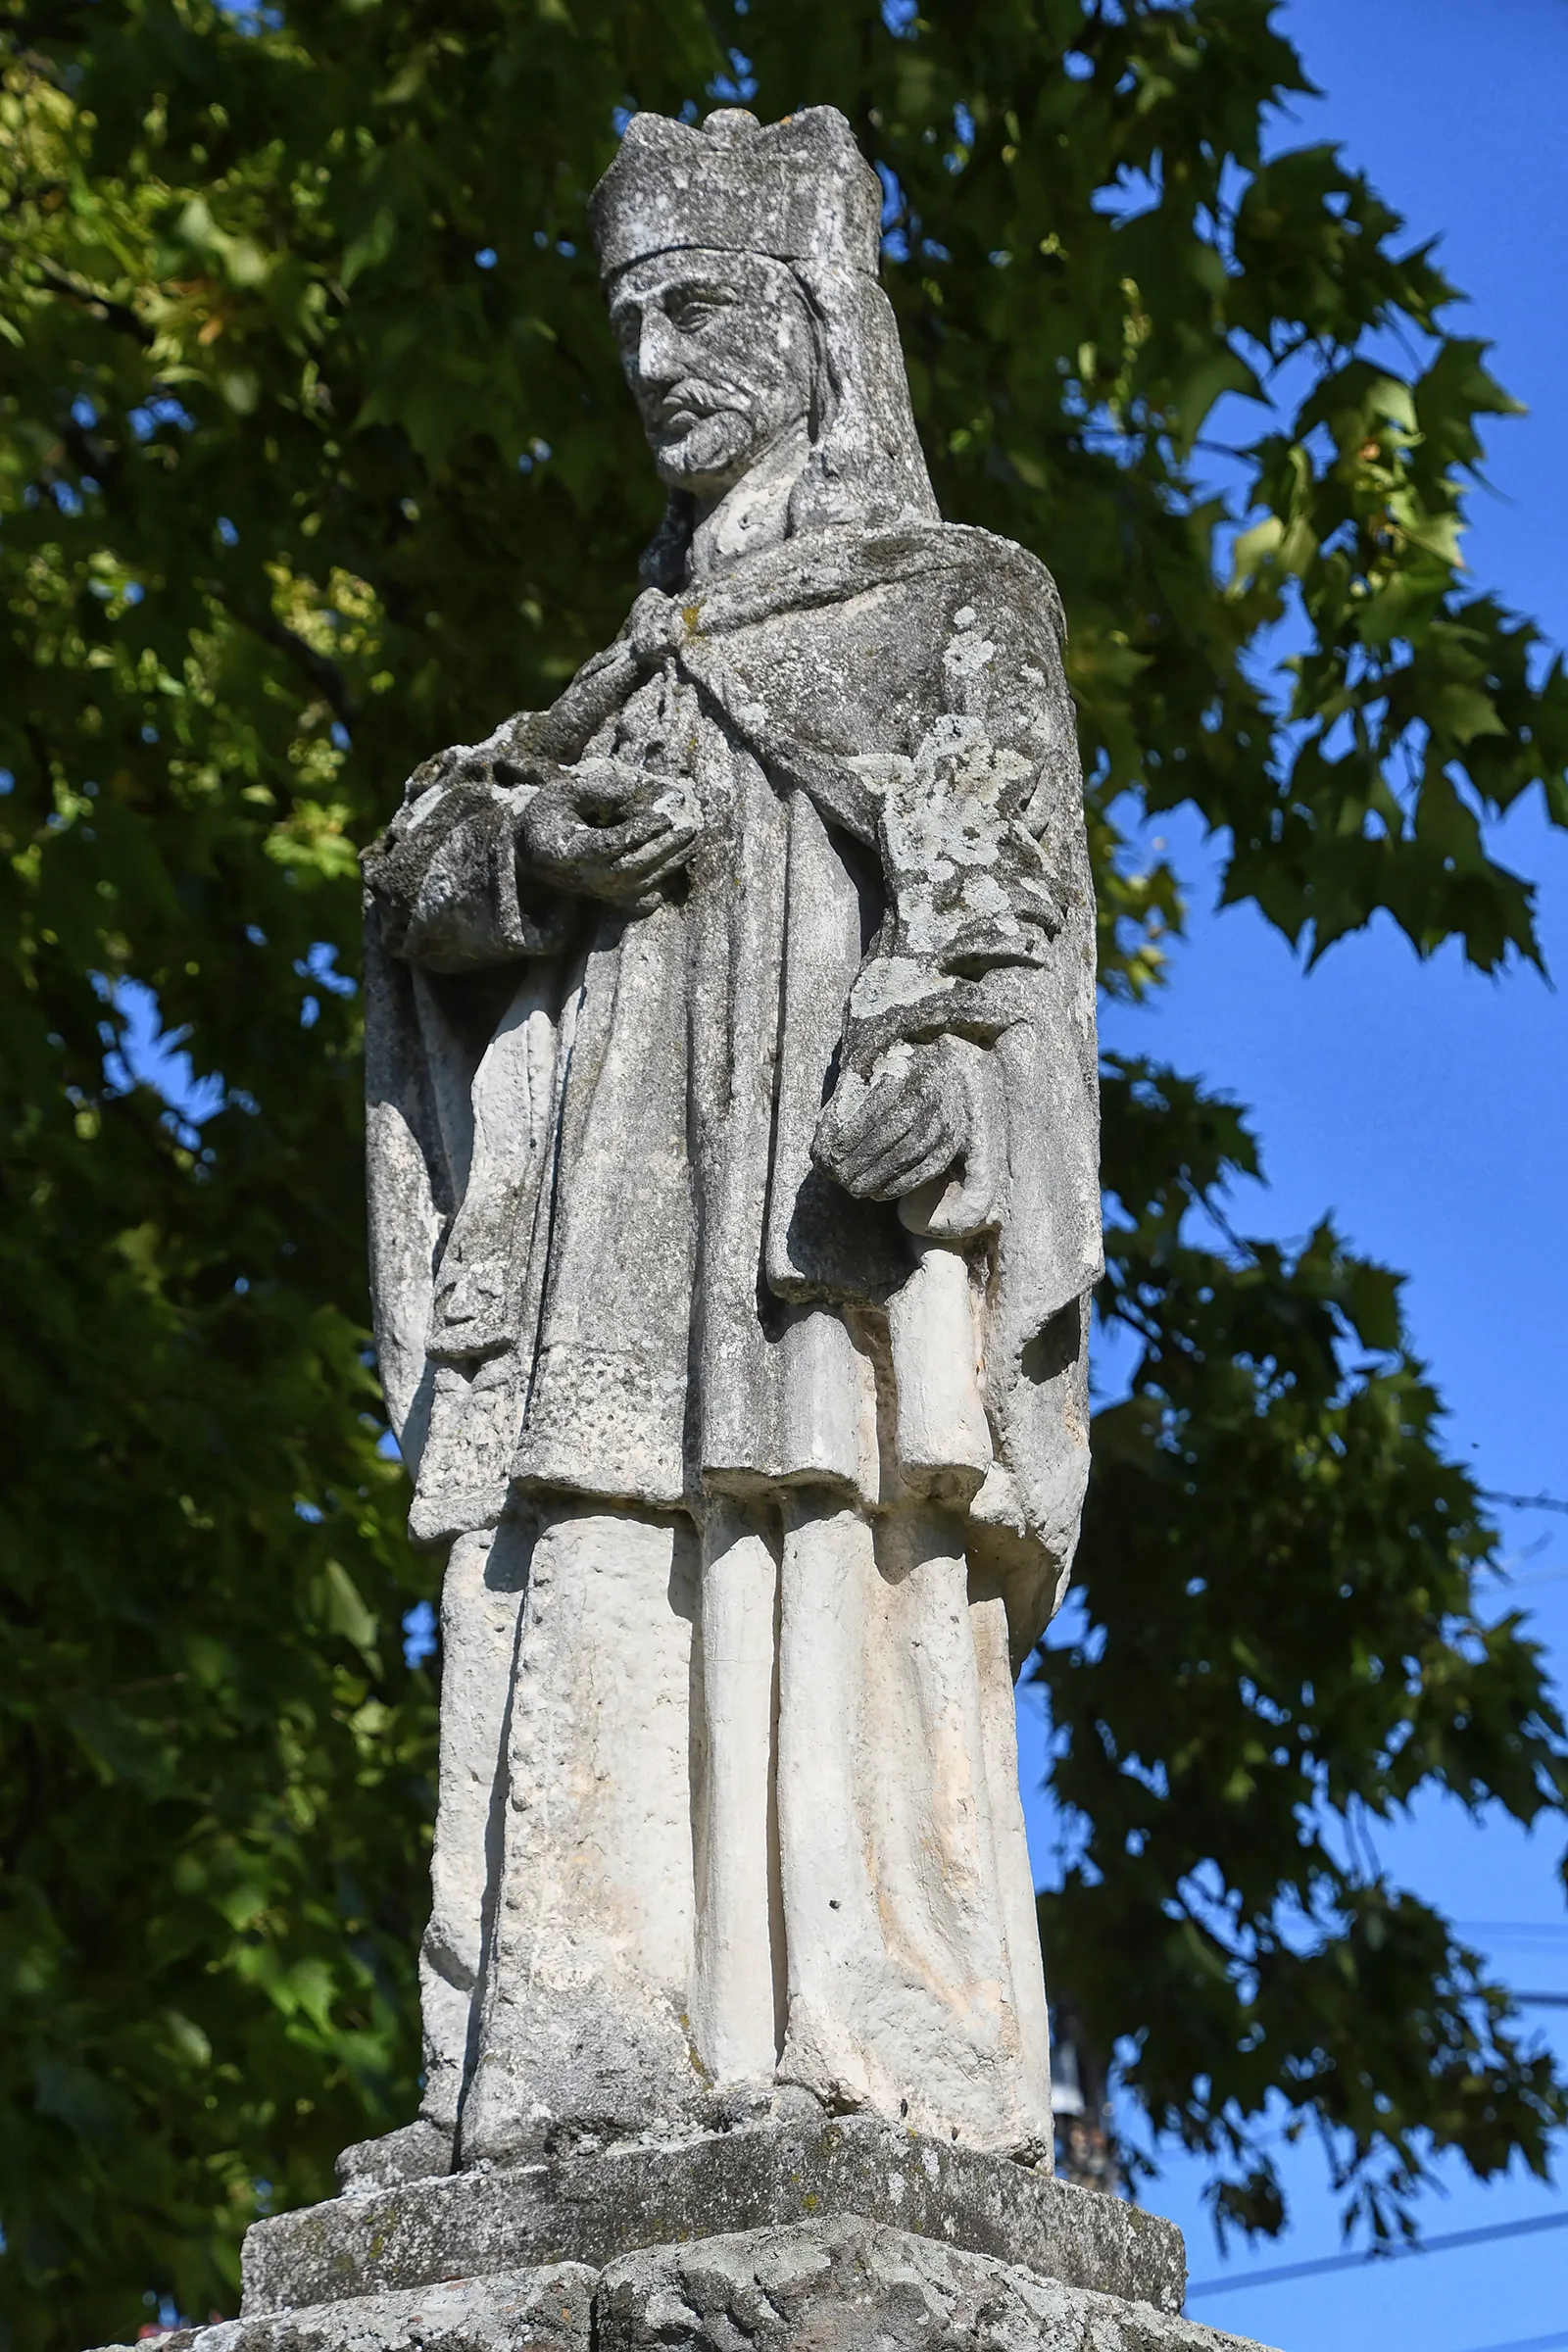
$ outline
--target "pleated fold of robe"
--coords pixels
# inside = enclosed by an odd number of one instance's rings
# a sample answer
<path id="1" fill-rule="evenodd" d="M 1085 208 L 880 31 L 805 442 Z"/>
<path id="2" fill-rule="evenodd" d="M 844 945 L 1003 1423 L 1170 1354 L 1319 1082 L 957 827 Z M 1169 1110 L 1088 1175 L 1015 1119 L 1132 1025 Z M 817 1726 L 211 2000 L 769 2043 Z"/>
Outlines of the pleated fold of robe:
<path id="1" fill-rule="evenodd" d="M 461 1965 L 436 2075 L 464 2104 L 465 2159 L 545 2141 L 559 2125 L 618 2134 L 660 2116 L 699 2116 L 725 2082 L 774 2077 L 995 2146 L 1050 2139 L 1044 2010 L 1012 1744 L 1010 1680 L 1065 1584 L 1087 1470 L 1086 1298 L 1100 1268 L 1092 898 L 1054 589 L 1033 559 L 984 533 L 935 525 L 798 538 L 678 600 L 645 594 L 624 633 L 560 699 L 421 780 L 369 867 L 367 995 L 372 1250 L 383 1380 L 416 1486 L 415 1536 L 490 1554 L 513 1524 L 530 1554 L 514 1619 L 442 1704 L 454 1785 L 496 1768 L 505 1797 L 458 1874 L 484 1935 Z M 851 993 L 890 971 L 894 887 L 867 759 L 912 759 L 953 721 L 1028 774 L 1017 806 L 1062 910 L 1023 954 L 922 974 L 906 1034 L 960 1057 L 989 1179 L 967 1224 L 942 1230 L 843 1193 L 811 1165 L 810 1137 L 842 1066 Z M 685 876 L 645 912 L 552 903 L 515 866 L 515 812 L 551 762 L 628 760 L 696 796 L 705 826 Z"/>

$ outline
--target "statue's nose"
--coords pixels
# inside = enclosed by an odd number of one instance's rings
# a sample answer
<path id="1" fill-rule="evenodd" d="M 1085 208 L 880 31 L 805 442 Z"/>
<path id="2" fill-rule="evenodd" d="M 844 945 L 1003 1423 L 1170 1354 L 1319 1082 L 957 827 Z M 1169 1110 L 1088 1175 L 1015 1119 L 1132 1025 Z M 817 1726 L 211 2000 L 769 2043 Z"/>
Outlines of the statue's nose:
<path id="1" fill-rule="evenodd" d="M 638 350 L 638 371 L 644 381 L 654 385 L 673 382 L 681 371 L 677 338 L 668 320 L 657 305 L 651 305 L 642 315 Z"/>

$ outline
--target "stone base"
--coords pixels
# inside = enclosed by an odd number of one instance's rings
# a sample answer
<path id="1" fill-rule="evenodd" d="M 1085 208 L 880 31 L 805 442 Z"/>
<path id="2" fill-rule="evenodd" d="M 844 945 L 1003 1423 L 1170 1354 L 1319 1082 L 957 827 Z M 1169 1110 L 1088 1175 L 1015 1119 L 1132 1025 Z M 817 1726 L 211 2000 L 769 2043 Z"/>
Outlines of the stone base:
<path id="1" fill-rule="evenodd" d="M 621 2146 L 534 2166 L 437 2175 L 445 2144 L 425 2126 L 345 2153 L 346 2193 L 324 2204 L 256 2225 L 246 2235 L 242 2317 L 164 2338 L 158 2352 L 1248 2352 L 1240 2340 L 1182 2320 L 1186 2249 L 1172 2224 L 1099 2192 L 1067 2186 L 1022 2163 L 918 2135 L 869 2116 L 805 2122 L 766 2121 L 679 2142 Z"/>
<path id="2" fill-rule="evenodd" d="M 266 2312 L 164 2339 L 160 2352 L 1253 2352 L 1244 2342 L 1142 2302 L 1064 2283 L 1018 2265 L 850 2214 L 630 2252 L 598 2271 L 577 2262 L 340 2299 L 305 2309 Z"/>
<path id="3" fill-rule="evenodd" d="M 1186 2249 L 1176 2227 L 1120 2200 L 1064 2184 L 1025 2164 L 914 2133 L 870 2116 L 825 2118 L 817 2110 L 812 2122 L 769 2122 L 673 2143 L 626 2145 L 535 2166 L 467 2172 L 351 2194 L 252 2227 L 244 2246 L 244 2317 L 464 2279 L 514 2278 L 550 2266 L 580 2263 L 595 2273 L 633 2251 L 847 2215 L 1171 2314 L 1182 2310 Z"/>
<path id="4" fill-rule="evenodd" d="M 1152 2307 L 1063 2283 L 983 2254 L 956 2250 L 915 2234 L 852 2216 L 716 2238 L 694 2246 L 664 2246 L 624 2257 L 603 2271 L 593 2295 L 595 2333 L 600 2352 L 640 2352 L 654 2346 L 690 2352 L 858 2352 L 886 2347 L 888 2352 L 1241 2352 L 1240 2341 Z"/>

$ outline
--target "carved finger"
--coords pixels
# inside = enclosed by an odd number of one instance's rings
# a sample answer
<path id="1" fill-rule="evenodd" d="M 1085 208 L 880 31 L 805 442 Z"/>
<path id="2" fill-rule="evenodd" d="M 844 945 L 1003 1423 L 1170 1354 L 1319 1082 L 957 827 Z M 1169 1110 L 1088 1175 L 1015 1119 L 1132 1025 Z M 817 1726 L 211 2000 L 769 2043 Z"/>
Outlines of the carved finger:
<path id="1" fill-rule="evenodd" d="M 952 1133 L 947 1131 L 924 1156 L 901 1167 L 896 1174 L 891 1172 L 872 1190 L 866 1190 L 864 1197 L 882 1200 L 902 1199 L 944 1175 L 953 1165 L 961 1147 Z"/>
<path id="2" fill-rule="evenodd" d="M 644 869 L 661 852 L 662 844 L 635 843 L 628 849 L 622 849 L 623 832 L 582 828 L 573 830 L 555 868 L 566 881 L 603 895 L 607 891 L 639 887 Z"/>
<path id="3" fill-rule="evenodd" d="M 651 884 L 661 882 L 686 864 L 691 856 L 695 841 L 695 835 L 686 835 L 671 841 L 667 848 L 644 872 L 644 881 Z"/>
<path id="4" fill-rule="evenodd" d="M 891 1103 L 878 1096 L 858 1114 L 853 1134 L 840 1143 L 839 1154 L 847 1169 L 858 1178 L 905 1148 L 919 1149 L 931 1120 L 940 1114 L 940 1107 L 921 1098 L 896 1098 Z"/>
<path id="5" fill-rule="evenodd" d="M 824 1113 L 824 1123 L 831 1127 L 840 1151 L 852 1151 L 878 1133 L 886 1132 L 888 1121 L 897 1115 L 904 1098 L 902 1082 L 883 1077 L 868 1087 L 851 1081 L 841 1084 Z"/>
<path id="6" fill-rule="evenodd" d="M 641 809 L 613 825 L 585 828 L 586 836 L 602 858 L 609 860 L 635 852 L 662 839 L 668 831 L 667 823 L 655 809 Z"/>
<path id="7" fill-rule="evenodd" d="M 673 835 L 664 827 L 653 840 L 630 846 L 607 861 L 607 869 L 618 878 L 633 881 L 651 880 L 678 865 L 689 855 L 694 836 L 689 834 Z"/>
<path id="8" fill-rule="evenodd" d="M 900 1136 L 880 1138 L 876 1148 L 858 1156 L 849 1188 L 863 1197 L 881 1198 L 904 1190 L 906 1171 L 922 1164 L 934 1152 L 946 1148 L 951 1158 L 951 1127 L 939 1109 L 930 1109 L 922 1119 Z"/>
<path id="9" fill-rule="evenodd" d="M 934 1151 L 956 1149 L 955 1122 L 944 1105 L 937 1102 L 927 1106 L 924 1116 L 900 1137 L 889 1136 L 864 1172 L 877 1175 L 882 1183 L 901 1182 L 906 1171 L 918 1164 Z"/>
<path id="10" fill-rule="evenodd" d="M 869 1089 L 853 1082 L 841 1085 L 820 1117 L 816 1145 L 829 1173 L 845 1184 L 871 1159 L 909 1131 L 916 1118 L 932 1106 L 917 1071 L 906 1070 L 893 1075 L 884 1074 Z"/>

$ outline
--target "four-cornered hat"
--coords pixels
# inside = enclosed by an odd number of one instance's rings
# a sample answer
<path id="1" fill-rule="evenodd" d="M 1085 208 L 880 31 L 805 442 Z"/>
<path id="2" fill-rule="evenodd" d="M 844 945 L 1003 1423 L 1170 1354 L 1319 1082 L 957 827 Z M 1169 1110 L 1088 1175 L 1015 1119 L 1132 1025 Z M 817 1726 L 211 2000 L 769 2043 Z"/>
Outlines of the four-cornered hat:
<path id="1" fill-rule="evenodd" d="M 876 278 L 880 247 L 881 184 L 855 143 L 849 123 L 836 107 L 814 106 L 765 127 L 744 110 L 721 110 L 708 117 L 701 128 L 646 112 L 631 117 L 617 154 L 590 200 L 590 218 L 604 276 L 655 255 L 686 248 L 760 254 L 795 266 L 845 267 Z"/>

